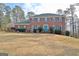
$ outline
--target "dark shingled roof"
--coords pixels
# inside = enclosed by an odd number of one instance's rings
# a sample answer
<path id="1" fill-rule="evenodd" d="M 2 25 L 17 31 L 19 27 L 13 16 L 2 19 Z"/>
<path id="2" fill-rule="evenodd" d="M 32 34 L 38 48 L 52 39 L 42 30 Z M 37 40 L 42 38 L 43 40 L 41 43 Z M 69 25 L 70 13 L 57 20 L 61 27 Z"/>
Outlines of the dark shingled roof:
<path id="1" fill-rule="evenodd" d="M 46 13 L 42 14 L 36 15 L 33 17 L 45 16 L 65 16 L 63 15 L 55 14 L 49 13 Z"/>

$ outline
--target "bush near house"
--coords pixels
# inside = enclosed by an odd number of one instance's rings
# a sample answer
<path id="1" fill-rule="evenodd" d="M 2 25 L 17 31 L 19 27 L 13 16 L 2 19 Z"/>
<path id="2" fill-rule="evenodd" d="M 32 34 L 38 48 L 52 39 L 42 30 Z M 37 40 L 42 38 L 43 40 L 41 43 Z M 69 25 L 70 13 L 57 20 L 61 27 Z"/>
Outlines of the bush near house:
<path id="1" fill-rule="evenodd" d="M 16 31 L 23 32 L 27 31 L 25 30 L 27 29 L 16 29 Z"/>
<path id="2" fill-rule="evenodd" d="M 54 31 L 52 27 L 50 27 L 49 30 L 50 33 L 54 33 Z"/>
<path id="3" fill-rule="evenodd" d="M 65 31 L 65 35 L 68 36 L 70 35 L 70 32 L 69 31 Z"/>
<path id="4" fill-rule="evenodd" d="M 55 34 L 62 34 L 61 30 L 55 30 Z"/>
<path id="5" fill-rule="evenodd" d="M 33 32 L 36 33 L 37 31 L 37 29 L 33 29 Z"/>
<path id="6" fill-rule="evenodd" d="M 11 27 L 10 31 L 15 32 L 16 30 L 16 28 L 12 27 Z"/>
<path id="7" fill-rule="evenodd" d="M 38 28 L 39 33 L 43 31 L 43 28 L 41 27 Z"/>

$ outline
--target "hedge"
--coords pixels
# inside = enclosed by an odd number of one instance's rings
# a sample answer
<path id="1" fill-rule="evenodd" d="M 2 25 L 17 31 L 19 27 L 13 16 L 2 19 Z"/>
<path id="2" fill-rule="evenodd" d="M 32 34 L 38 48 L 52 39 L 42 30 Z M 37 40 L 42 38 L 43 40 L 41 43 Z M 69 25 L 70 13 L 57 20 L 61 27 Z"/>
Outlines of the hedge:
<path id="1" fill-rule="evenodd" d="M 69 31 L 65 31 L 65 35 L 68 36 L 70 35 L 70 32 Z"/>
<path id="2" fill-rule="evenodd" d="M 55 30 L 55 32 L 53 33 L 58 34 L 62 34 L 61 30 Z"/>

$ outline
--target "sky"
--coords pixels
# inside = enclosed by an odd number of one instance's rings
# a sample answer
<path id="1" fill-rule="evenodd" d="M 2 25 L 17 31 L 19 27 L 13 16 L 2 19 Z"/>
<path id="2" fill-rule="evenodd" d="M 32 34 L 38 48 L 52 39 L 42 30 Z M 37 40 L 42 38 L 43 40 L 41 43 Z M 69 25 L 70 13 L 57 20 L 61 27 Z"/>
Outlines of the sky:
<path id="1" fill-rule="evenodd" d="M 65 10 L 66 8 L 69 8 L 69 6 L 70 4 L 79 3 L 79 0 L 7 0 L 8 1 L 0 0 L 0 4 L 3 1 L 3 3 L 8 3 L 7 5 L 11 6 L 13 8 L 15 5 L 19 5 L 25 11 L 25 14 L 27 14 L 27 12 L 32 11 L 35 12 L 36 14 L 41 14 L 41 13 L 56 13 L 57 9 L 62 9 L 62 10 Z M 76 12 L 79 17 L 79 7 L 77 6 L 77 7 L 75 6 L 77 8 L 77 11 Z M 14 2 L 12 3 L 12 2 Z M 9 3 L 11 3 L 9 4 Z M 13 4 L 14 3 L 14 4 Z M 18 3 L 18 4 L 17 3 Z"/>
<path id="2" fill-rule="evenodd" d="M 15 8 L 16 5 L 20 6 L 24 11 L 26 15 L 28 13 L 26 12 L 32 11 L 36 13 L 37 13 L 38 8 L 42 7 L 41 6 L 41 3 L 6 3 L 5 2 L 6 6 L 10 6 L 12 10 L 14 8 Z"/>

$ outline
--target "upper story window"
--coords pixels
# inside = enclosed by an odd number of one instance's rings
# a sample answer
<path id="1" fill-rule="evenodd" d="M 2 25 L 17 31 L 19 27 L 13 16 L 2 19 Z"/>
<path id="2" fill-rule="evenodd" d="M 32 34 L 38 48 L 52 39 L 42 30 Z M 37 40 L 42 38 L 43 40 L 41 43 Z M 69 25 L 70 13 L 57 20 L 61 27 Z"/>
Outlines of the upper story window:
<path id="1" fill-rule="evenodd" d="M 65 17 L 62 17 L 62 21 L 65 21 Z"/>
<path id="2" fill-rule="evenodd" d="M 54 21 L 54 19 L 52 18 L 50 18 L 50 21 Z"/>
<path id="3" fill-rule="evenodd" d="M 38 18 L 33 18 L 33 21 L 38 22 Z"/>
<path id="4" fill-rule="evenodd" d="M 61 30 L 63 28 L 60 26 L 55 26 L 55 28 L 54 26 L 55 30 Z"/>
<path id="5" fill-rule="evenodd" d="M 45 18 L 40 18 L 40 21 L 45 21 Z"/>
<path id="6" fill-rule="evenodd" d="M 47 18 L 47 21 L 50 21 L 50 18 Z"/>
<path id="7" fill-rule="evenodd" d="M 59 21 L 57 22 L 62 22 L 62 17 L 59 17 Z"/>
<path id="8" fill-rule="evenodd" d="M 47 21 L 54 21 L 54 19 L 52 18 L 47 18 Z"/>
<path id="9" fill-rule="evenodd" d="M 55 22 L 59 22 L 59 17 L 55 17 Z"/>

